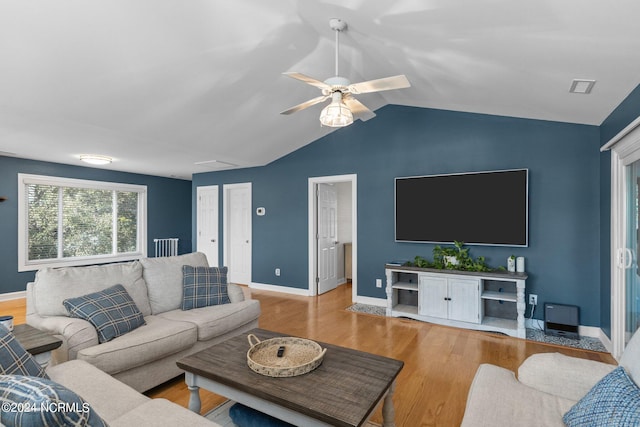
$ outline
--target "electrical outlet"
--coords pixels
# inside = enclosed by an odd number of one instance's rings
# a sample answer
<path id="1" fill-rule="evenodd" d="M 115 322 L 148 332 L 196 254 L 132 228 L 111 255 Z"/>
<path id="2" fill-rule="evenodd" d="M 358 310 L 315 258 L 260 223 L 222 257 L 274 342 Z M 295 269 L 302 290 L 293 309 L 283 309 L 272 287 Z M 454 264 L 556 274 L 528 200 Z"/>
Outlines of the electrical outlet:
<path id="1" fill-rule="evenodd" d="M 532 305 L 536 306 L 537 304 L 537 295 L 535 294 L 530 294 L 529 297 L 529 304 Z"/>
<path id="2" fill-rule="evenodd" d="M 382 288 L 382 279 L 376 279 L 376 287 L 378 288 Z"/>
<path id="3" fill-rule="evenodd" d="M 280 268 L 276 268 L 275 270 L 275 274 L 276 276 L 280 276 L 281 273 Z"/>

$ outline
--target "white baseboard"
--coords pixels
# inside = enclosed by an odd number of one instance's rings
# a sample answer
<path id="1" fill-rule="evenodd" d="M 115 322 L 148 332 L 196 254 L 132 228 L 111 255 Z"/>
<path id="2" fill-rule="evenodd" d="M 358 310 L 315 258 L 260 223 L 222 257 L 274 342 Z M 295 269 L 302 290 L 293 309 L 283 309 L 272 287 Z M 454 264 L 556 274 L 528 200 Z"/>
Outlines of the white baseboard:
<path id="1" fill-rule="evenodd" d="M 8 301 L 18 299 L 26 298 L 26 291 L 16 291 L 18 292 L 5 293 L 1 293 L 0 296 L 0 301 Z"/>
<path id="2" fill-rule="evenodd" d="M 604 346 L 607 351 L 613 355 L 613 348 L 612 343 L 609 337 L 600 328 L 600 334 L 598 337 Z"/>
<path id="3" fill-rule="evenodd" d="M 248 286 L 253 289 L 264 290 L 283 293 L 305 296 L 310 296 L 310 293 L 308 289 L 294 288 L 285 286 L 253 282 Z"/>
<path id="4" fill-rule="evenodd" d="M 578 332 L 580 336 L 583 336 L 597 338 L 599 339 L 602 333 L 602 331 L 600 328 L 591 326 L 584 326 L 580 325 L 579 328 Z"/>
<path id="5" fill-rule="evenodd" d="M 382 298 L 378 298 L 362 296 L 356 296 L 356 297 L 353 302 L 358 303 L 376 306 L 382 307 L 386 307 L 387 305 L 387 300 Z"/>

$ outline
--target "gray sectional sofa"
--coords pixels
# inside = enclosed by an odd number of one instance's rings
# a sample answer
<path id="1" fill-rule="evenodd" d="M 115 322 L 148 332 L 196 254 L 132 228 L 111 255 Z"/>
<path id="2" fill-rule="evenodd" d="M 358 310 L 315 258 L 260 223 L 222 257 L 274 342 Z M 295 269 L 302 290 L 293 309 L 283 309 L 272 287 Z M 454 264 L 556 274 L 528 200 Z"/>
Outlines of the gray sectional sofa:
<path id="1" fill-rule="evenodd" d="M 182 300 L 182 265 L 208 266 L 206 255 L 197 252 L 180 256 L 142 259 L 138 261 L 85 267 L 48 268 L 38 271 L 34 282 L 27 284 L 27 323 L 39 329 L 46 330 L 60 337 L 64 344 L 53 353 L 52 364 L 74 359 L 84 360 L 140 392 L 145 391 L 181 374 L 181 370 L 176 365 L 176 360 L 258 326 L 260 307 L 258 300 L 252 300 L 248 289 L 232 284 L 227 287 L 231 303 L 183 311 L 180 307 Z M 122 284 L 144 316 L 145 325 L 107 342 L 99 343 L 97 330 L 87 321 L 69 317 L 63 303 L 65 299 L 85 295 L 117 284 Z"/>
<path id="2" fill-rule="evenodd" d="M 619 405 L 617 400 L 620 396 L 604 396 L 602 381 L 615 370 L 617 366 L 596 361 L 572 357 L 557 353 L 540 353 L 528 357 L 518 369 L 518 378 L 512 371 L 490 364 L 481 364 L 477 371 L 469 392 L 462 427 L 507 427 L 516 426 L 523 427 L 551 426 L 565 427 L 563 417 L 579 400 L 602 416 L 613 417 L 607 411 L 606 404 L 618 408 L 624 416 L 632 416 L 621 411 L 631 410 L 631 406 Z M 635 389 L 640 379 L 640 332 L 636 332 L 629 342 L 619 362 L 626 372 Z M 602 425 L 587 411 L 583 416 L 592 422 L 586 425 Z M 621 425 L 610 419 L 608 425 Z M 616 387 L 620 392 L 626 389 Z M 635 423 L 622 425 L 639 425 Z"/>
<path id="3" fill-rule="evenodd" d="M 46 372 L 51 379 L 76 393 L 84 399 L 110 427 L 138 427 L 143 426 L 166 427 L 184 426 L 195 427 L 222 427 L 217 424 L 181 406 L 164 399 L 152 399 L 141 394 L 91 365 L 81 360 L 75 360 L 49 367 Z"/>

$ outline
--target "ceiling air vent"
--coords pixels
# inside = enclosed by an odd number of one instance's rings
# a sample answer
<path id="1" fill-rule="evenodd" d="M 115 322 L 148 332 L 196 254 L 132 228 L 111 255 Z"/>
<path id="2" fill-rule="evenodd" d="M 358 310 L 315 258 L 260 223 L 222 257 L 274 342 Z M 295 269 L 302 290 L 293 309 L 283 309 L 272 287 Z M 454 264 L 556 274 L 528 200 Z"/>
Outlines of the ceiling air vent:
<path id="1" fill-rule="evenodd" d="M 236 164 L 219 160 L 209 160 L 207 161 L 194 162 L 195 165 L 206 169 L 212 171 L 230 168 L 239 166 Z"/>
<path id="2" fill-rule="evenodd" d="M 596 82 L 596 80 L 582 79 L 574 79 L 569 90 L 570 93 L 589 94 Z"/>

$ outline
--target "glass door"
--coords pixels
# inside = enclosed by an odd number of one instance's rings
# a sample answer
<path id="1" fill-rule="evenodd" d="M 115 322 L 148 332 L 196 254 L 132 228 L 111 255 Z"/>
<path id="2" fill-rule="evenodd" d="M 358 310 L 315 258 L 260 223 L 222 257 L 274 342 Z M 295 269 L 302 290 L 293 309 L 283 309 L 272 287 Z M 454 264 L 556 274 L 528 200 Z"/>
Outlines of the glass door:
<path id="1" fill-rule="evenodd" d="M 639 227 L 640 152 L 640 117 L 601 147 L 601 151 L 611 150 L 611 299 L 611 352 L 616 359 L 620 358 L 629 339 L 640 325 L 640 268 L 638 264 L 638 253 L 640 236 Z"/>
<path id="2" fill-rule="evenodd" d="M 640 268 L 638 265 L 638 243 L 640 239 L 639 220 L 639 207 L 638 201 L 640 181 L 640 161 L 637 161 L 625 167 L 626 195 L 625 230 L 626 228 L 624 263 L 625 271 L 624 302 L 625 320 L 624 324 L 625 330 L 625 345 L 640 325 Z"/>

